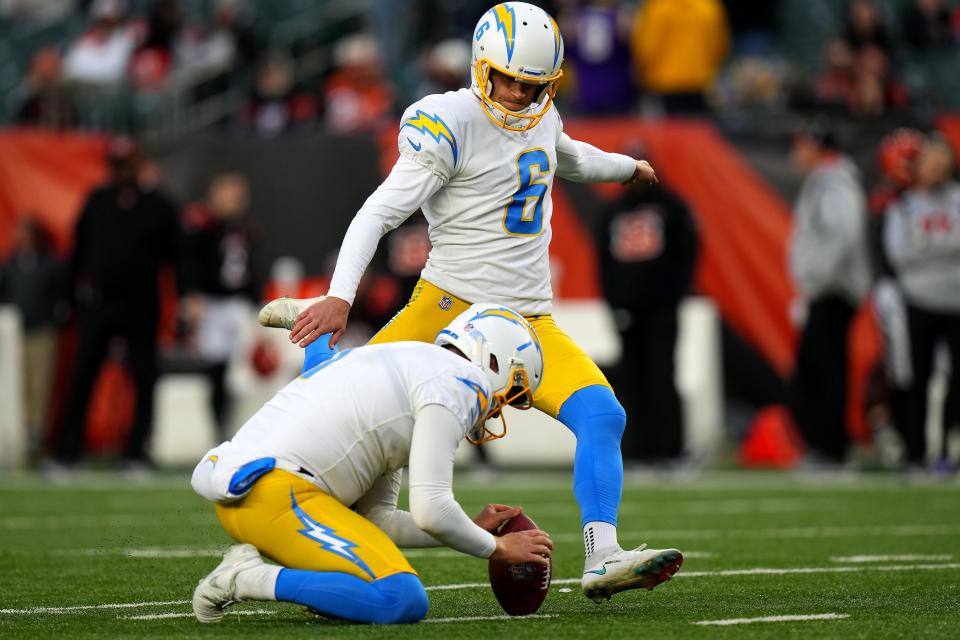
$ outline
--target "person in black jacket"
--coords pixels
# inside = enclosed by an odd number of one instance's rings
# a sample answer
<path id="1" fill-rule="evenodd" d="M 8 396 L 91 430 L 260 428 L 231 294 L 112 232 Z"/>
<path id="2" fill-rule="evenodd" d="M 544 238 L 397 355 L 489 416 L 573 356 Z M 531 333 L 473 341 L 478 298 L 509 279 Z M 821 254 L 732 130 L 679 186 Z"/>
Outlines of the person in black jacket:
<path id="1" fill-rule="evenodd" d="M 143 188 L 138 181 L 143 159 L 138 146 L 129 138 L 117 138 L 108 145 L 107 158 L 110 174 L 108 183 L 94 190 L 87 199 L 77 222 L 71 264 L 71 278 L 80 325 L 78 345 L 56 453 L 58 464 L 71 466 L 82 456 L 86 416 L 93 386 L 111 340 L 118 335 L 125 339 L 127 356 L 136 389 L 136 400 L 133 424 L 122 454 L 124 466 L 132 470 L 140 470 L 150 466 L 146 448 L 152 427 L 154 390 L 157 372 L 157 335 L 159 308 L 159 273 L 165 263 L 176 265 L 178 260 L 179 226 L 175 206 L 157 190 Z"/>
<path id="2" fill-rule="evenodd" d="M 248 214 L 249 184 L 241 173 L 225 172 L 214 176 L 209 185 L 206 202 L 190 205 L 184 212 L 185 246 L 184 276 L 188 317 L 195 328 L 197 352 L 205 363 L 205 372 L 211 384 L 211 406 L 220 440 L 228 438 L 227 428 L 230 400 L 226 382 L 226 375 L 231 357 L 244 346 L 247 329 L 253 325 L 257 305 L 261 302 L 261 283 L 257 276 L 256 257 L 261 233 Z"/>
<path id="3" fill-rule="evenodd" d="M 623 390 L 620 399 L 626 407 L 628 423 L 624 438 L 624 457 L 648 463 L 674 462 L 683 454 L 683 421 L 680 399 L 674 383 L 675 371 L 674 355 L 678 330 L 678 305 L 689 289 L 698 253 L 698 239 L 694 220 L 686 204 L 662 184 L 632 188 L 603 215 L 599 236 L 599 247 L 604 295 L 616 315 L 623 347 L 620 371 L 622 378 L 618 388 Z"/>

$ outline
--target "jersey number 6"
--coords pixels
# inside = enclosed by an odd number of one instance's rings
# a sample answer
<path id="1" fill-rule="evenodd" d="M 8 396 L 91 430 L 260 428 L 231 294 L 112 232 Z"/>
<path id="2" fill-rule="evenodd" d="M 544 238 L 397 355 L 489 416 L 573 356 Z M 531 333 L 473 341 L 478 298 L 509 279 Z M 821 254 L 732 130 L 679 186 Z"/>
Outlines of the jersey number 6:
<path id="1" fill-rule="evenodd" d="M 520 153 L 517 159 L 518 183 L 519 187 L 511 202 L 505 209 L 503 227 L 508 234 L 522 236 L 536 236 L 543 232 L 543 200 L 548 190 L 547 183 L 539 181 L 548 175 L 550 170 L 550 160 L 544 149 L 531 149 Z"/>

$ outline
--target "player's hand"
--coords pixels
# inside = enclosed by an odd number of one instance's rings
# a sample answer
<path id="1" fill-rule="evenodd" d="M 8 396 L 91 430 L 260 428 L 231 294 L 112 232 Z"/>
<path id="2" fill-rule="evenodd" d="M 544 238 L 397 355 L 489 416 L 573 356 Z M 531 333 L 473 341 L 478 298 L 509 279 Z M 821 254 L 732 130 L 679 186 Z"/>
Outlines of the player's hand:
<path id="1" fill-rule="evenodd" d="M 644 160 L 637 160 L 634 173 L 631 178 L 621 184 L 625 185 L 642 184 L 657 184 L 659 181 L 655 171 L 648 161 Z"/>
<path id="2" fill-rule="evenodd" d="M 504 523 L 522 513 L 522 507 L 511 507 L 506 505 L 496 504 L 488 504 L 483 509 L 473 520 L 479 527 L 489 532 L 493 533 Z"/>
<path id="3" fill-rule="evenodd" d="M 336 345 L 345 330 L 350 309 L 350 305 L 344 300 L 336 297 L 328 296 L 306 308 L 297 318 L 290 335 L 290 340 L 302 347 L 306 347 L 323 334 L 332 333 L 329 343 L 331 349 Z"/>
<path id="4" fill-rule="evenodd" d="M 545 565 L 552 554 L 553 543 L 548 534 L 541 530 L 526 530 L 515 532 L 496 538 L 496 551 L 492 554 L 491 559 L 512 564 L 528 562 Z"/>

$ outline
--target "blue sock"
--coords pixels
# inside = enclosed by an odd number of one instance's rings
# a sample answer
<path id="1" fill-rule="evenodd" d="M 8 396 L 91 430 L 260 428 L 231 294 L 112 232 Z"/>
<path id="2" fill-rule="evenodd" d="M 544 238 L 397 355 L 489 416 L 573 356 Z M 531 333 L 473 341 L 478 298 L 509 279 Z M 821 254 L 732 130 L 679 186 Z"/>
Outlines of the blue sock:
<path id="1" fill-rule="evenodd" d="M 304 349 L 304 362 L 302 367 L 301 374 L 305 373 L 314 367 L 329 359 L 335 354 L 339 352 L 339 345 L 330 350 L 329 343 L 332 333 L 327 333 L 322 335 Z"/>
<path id="2" fill-rule="evenodd" d="M 577 391 L 561 406 L 558 419 L 574 433 L 577 439 L 574 466 L 574 493 L 581 510 L 582 524 L 599 521 L 616 525 L 623 481 L 623 465 L 620 445 L 625 426 L 625 412 L 610 388 L 602 385 L 594 385 Z"/>
<path id="3" fill-rule="evenodd" d="M 380 624 L 415 623 L 424 618 L 429 606 L 428 596 L 417 576 L 411 573 L 400 573 L 370 582 L 345 573 L 309 571 L 283 568 L 278 575 L 275 590 L 276 600 L 301 604 L 329 616 L 350 621 Z"/>

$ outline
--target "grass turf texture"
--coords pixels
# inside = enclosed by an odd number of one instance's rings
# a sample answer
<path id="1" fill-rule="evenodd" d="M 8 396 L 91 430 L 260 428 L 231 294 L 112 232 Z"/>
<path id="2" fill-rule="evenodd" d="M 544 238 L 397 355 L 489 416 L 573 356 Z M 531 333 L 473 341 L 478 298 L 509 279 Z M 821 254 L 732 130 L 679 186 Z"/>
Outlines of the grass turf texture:
<path id="1" fill-rule="evenodd" d="M 391 628 L 348 624 L 307 616 L 300 607 L 277 603 L 246 603 L 229 608 L 251 615 L 228 615 L 221 625 L 201 626 L 189 617 L 137 621 L 126 617 L 190 612 L 189 603 L 28 613 L 0 612 L 0 638 L 70 637 L 183 638 L 191 637 L 382 638 L 521 635 L 548 638 L 724 638 L 728 637 L 957 638 L 960 618 L 960 483 L 910 485 L 888 476 L 833 479 L 762 473 L 729 473 L 673 480 L 658 478 L 631 481 L 625 488 L 620 528 L 624 546 L 648 542 L 652 547 L 674 546 L 691 553 L 676 579 L 650 592 L 627 592 L 598 607 L 581 595 L 578 584 L 556 584 L 535 619 L 456 621 Z M 189 600 L 195 582 L 219 562 L 212 554 L 231 543 L 215 521 L 212 508 L 191 492 L 186 477 L 168 476 L 137 485 L 109 475 L 93 477 L 67 489 L 24 476 L 0 477 L 0 610 Z M 470 513 L 489 501 L 519 504 L 556 539 L 554 579 L 577 578 L 582 568 L 580 534 L 569 474 L 503 476 L 492 482 L 472 483 L 468 477 L 457 477 L 456 494 Z M 427 586 L 487 582 L 485 561 L 429 550 L 410 558 Z M 430 619 L 503 615 L 488 587 L 430 591 Z M 695 621 L 826 613 L 847 615 L 845 619 L 699 627 Z M 861 555 L 921 555 L 930 557 L 867 562 L 833 559 Z M 721 575 L 718 571 L 759 569 L 811 569 L 800 573 Z M 186 557 L 148 557 L 169 552 Z"/>

